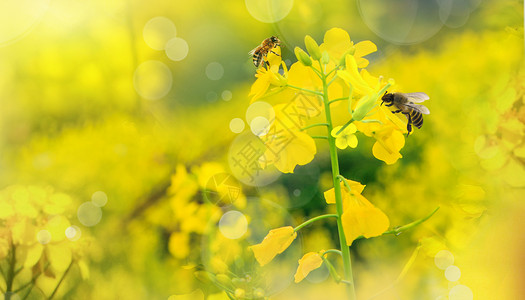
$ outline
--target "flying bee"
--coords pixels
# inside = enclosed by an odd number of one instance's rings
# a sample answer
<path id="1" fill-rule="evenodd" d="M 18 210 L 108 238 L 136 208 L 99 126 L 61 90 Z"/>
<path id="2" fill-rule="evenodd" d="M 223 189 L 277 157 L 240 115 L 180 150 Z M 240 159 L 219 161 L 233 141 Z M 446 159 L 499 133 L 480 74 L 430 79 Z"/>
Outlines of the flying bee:
<path id="1" fill-rule="evenodd" d="M 385 92 L 382 98 L 382 103 L 380 104 L 386 103 L 388 104 L 384 104 L 389 107 L 394 105 L 397 109 L 391 112 L 394 113 L 401 113 L 405 115 L 408 119 L 407 126 L 407 136 L 411 133 L 412 129 L 412 125 L 416 126 L 418 129 L 422 127 L 423 123 L 423 114 L 430 114 L 429 109 L 423 105 L 417 104 L 429 99 L 429 96 L 425 93 L 421 92 L 409 93 L 391 93 Z"/>
<path id="2" fill-rule="evenodd" d="M 253 58 L 253 63 L 257 68 L 261 65 L 261 61 L 268 65 L 266 58 L 269 52 L 279 56 L 280 55 L 276 53 L 272 50 L 281 44 L 281 42 L 277 37 L 273 36 L 269 37 L 271 38 L 266 38 L 261 44 L 251 51 L 249 53 Z"/>

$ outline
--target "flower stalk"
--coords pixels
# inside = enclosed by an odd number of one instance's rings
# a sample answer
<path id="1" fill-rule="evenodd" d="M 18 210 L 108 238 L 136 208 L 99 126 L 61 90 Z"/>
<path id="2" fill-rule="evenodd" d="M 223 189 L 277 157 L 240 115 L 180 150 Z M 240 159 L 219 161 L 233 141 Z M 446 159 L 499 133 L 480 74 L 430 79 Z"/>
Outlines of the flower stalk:
<path id="1" fill-rule="evenodd" d="M 306 226 L 314 222 L 325 218 L 329 218 L 333 217 L 337 218 L 340 217 L 336 214 L 324 214 L 326 215 L 321 215 L 313 218 L 306 221 L 294 228 L 294 232 L 296 232 Z"/>
<path id="2" fill-rule="evenodd" d="M 349 248 L 346 239 L 341 219 L 343 212 L 343 204 L 341 191 L 341 187 L 339 181 L 339 165 L 336 145 L 335 143 L 335 139 L 331 134 L 333 127 L 330 108 L 330 104 L 328 94 L 328 86 L 325 75 L 322 76 L 323 90 L 323 99 L 328 133 L 328 140 L 332 171 L 332 176 L 336 201 L 337 221 L 338 232 L 344 269 L 344 278 L 350 283 L 347 285 L 348 299 L 356 300 L 355 288 L 353 278 L 351 260 Z"/>

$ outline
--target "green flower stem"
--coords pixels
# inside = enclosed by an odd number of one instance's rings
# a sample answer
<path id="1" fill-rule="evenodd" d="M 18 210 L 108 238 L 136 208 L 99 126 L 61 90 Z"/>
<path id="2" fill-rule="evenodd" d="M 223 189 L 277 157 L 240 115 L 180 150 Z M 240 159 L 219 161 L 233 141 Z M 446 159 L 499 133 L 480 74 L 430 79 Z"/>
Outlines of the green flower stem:
<path id="1" fill-rule="evenodd" d="M 56 294 L 58 290 L 58 289 L 64 280 L 68 273 L 72 267 L 74 263 L 73 259 L 67 268 L 64 272 L 62 276 L 57 284 L 55 288 L 51 294 L 47 299 L 47 300 L 51 300 Z"/>
<path id="2" fill-rule="evenodd" d="M 334 76 L 328 83 L 327 86 L 330 86 L 337 78 L 338 77 L 337 74 L 335 75 Z M 327 77 L 330 75 L 325 76 Z"/>
<path id="3" fill-rule="evenodd" d="M 315 127 L 320 126 L 327 126 L 330 124 L 324 123 L 315 123 L 317 124 L 312 124 L 304 127 L 299 130 L 302 131 Z"/>
<path id="4" fill-rule="evenodd" d="M 351 283 L 347 287 L 349 299 L 354 300 L 356 299 L 355 287 L 354 285 L 349 247 L 347 244 L 341 219 L 343 212 L 343 207 L 341 189 L 338 176 L 339 175 L 339 168 L 337 150 L 335 143 L 335 139 L 331 134 L 333 127 L 331 116 L 328 94 L 328 87 L 326 83 L 326 75 L 323 78 L 323 97 L 325 109 L 326 121 L 329 124 L 328 128 L 328 139 L 331 162 L 333 182 L 335 195 L 336 207 L 337 214 L 339 217 L 337 220 L 338 231 L 341 250 L 343 261 L 345 279 Z"/>
<path id="5" fill-rule="evenodd" d="M 329 273 L 336 283 L 340 283 L 342 281 L 341 277 L 337 272 L 334 267 L 328 259 L 323 256 L 321 256 L 321 257 L 327 268 L 329 272 Z"/>
<path id="6" fill-rule="evenodd" d="M 326 136 L 311 136 L 312 138 L 317 139 L 328 139 L 328 137 Z"/>
<path id="7" fill-rule="evenodd" d="M 337 218 L 340 217 L 336 214 L 324 214 L 326 215 L 321 215 L 313 218 L 306 221 L 294 228 L 294 232 L 296 232 L 306 226 L 312 223 L 321 219 L 333 217 Z"/>
<path id="8" fill-rule="evenodd" d="M 336 176 L 340 179 L 348 190 L 349 191 L 351 191 L 351 188 L 347 180 L 341 175 Z"/>
<path id="9" fill-rule="evenodd" d="M 15 273 L 16 255 L 16 248 L 14 244 L 12 244 L 11 247 L 11 258 L 9 262 L 9 268 L 7 272 L 5 300 L 10 300 L 12 295 L 13 295 L 13 285 L 14 279 L 16 275 Z"/>
<path id="10" fill-rule="evenodd" d="M 395 227 L 394 229 L 390 230 L 384 232 L 381 236 L 392 234 L 397 236 L 404 232 L 417 226 L 426 221 L 430 218 L 438 211 L 440 207 L 435 208 L 430 214 L 425 217 L 402 226 Z M 363 239 L 364 237 L 365 236 L 360 236 L 355 239 Z"/>
<path id="11" fill-rule="evenodd" d="M 342 254 L 340 250 L 334 249 L 328 249 L 330 250 L 325 250 L 322 254 L 321 256 L 323 256 L 329 253 L 335 253 L 341 256 L 342 256 Z"/>
<path id="12" fill-rule="evenodd" d="M 351 119 L 346 123 L 342 126 L 342 128 L 335 134 L 338 135 L 355 120 Z"/>
<path id="13" fill-rule="evenodd" d="M 286 86 L 292 88 L 306 92 L 321 96 L 323 95 L 323 93 L 316 91 L 310 90 L 295 86 L 288 84 L 286 84 Z"/>
<path id="14" fill-rule="evenodd" d="M 335 102 L 346 100 L 348 100 L 348 97 L 344 97 L 335 99 L 329 101 L 329 104 L 331 104 Z"/>

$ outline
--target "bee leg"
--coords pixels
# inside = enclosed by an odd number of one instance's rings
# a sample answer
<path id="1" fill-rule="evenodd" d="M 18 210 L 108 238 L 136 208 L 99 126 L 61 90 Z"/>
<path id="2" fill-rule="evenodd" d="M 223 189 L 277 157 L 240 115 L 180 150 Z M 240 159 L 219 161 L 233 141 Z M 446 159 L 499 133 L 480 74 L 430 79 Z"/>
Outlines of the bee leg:
<path id="1" fill-rule="evenodd" d="M 393 114 L 402 112 L 402 110 L 398 109 L 399 110 L 391 111 Z"/>
<path id="2" fill-rule="evenodd" d="M 409 136 L 412 130 L 412 126 L 411 123 L 412 125 L 411 115 L 408 113 L 402 113 L 405 114 L 408 119 L 407 126 L 407 137 Z"/>
<path id="3" fill-rule="evenodd" d="M 278 56 L 281 56 L 272 50 L 270 52 Z"/>
<path id="4" fill-rule="evenodd" d="M 385 106 L 389 107 L 393 105 L 393 103 L 388 103 L 390 104 L 385 104 Z"/>

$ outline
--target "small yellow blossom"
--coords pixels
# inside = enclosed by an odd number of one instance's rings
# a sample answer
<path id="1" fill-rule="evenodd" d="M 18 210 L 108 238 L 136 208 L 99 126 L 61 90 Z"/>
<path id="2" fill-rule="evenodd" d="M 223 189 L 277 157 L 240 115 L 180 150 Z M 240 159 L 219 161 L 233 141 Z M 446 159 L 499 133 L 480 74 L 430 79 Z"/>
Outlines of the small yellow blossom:
<path id="1" fill-rule="evenodd" d="M 402 157 L 400 151 L 403 147 L 405 143 L 405 139 L 403 134 L 398 130 L 396 130 L 392 125 L 375 133 L 376 142 L 372 149 L 373 155 L 378 159 L 382 160 L 387 164 L 391 164 L 395 163 L 398 159 Z"/>
<path id="2" fill-rule="evenodd" d="M 276 255 L 281 253 L 288 248 L 288 247 L 293 241 L 296 238 L 297 234 L 291 226 L 287 226 L 270 230 L 270 231 L 260 244 L 254 245 L 249 248 L 253 251 L 256 259 L 261 266 L 268 264 Z"/>
<path id="3" fill-rule="evenodd" d="M 371 87 L 369 83 L 363 78 L 362 74 L 358 71 L 358 67 L 357 62 L 354 56 L 348 54 L 346 57 L 346 69 L 337 71 L 338 76 L 341 78 L 353 87 L 353 91 L 360 95 L 364 96 L 373 94 L 375 92 L 373 87 Z"/>
<path id="4" fill-rule="evenodd" d="M 286 84 L 286 75 L 287 71 L 286 66 L 281 60 L 280 52 L 280 47 L 276 47 L 273 51 L 279 55 L 269 53 L 267 59 L 269 67 L 260 67 L 256 72 L 255 76 L 257 79 L 253 84 L 250 91 L 249 96 L 252 96 L 251 102 L 253 103 L 264 95 L 271 85 L 282 86 Z M 282 64 L 285 76 L 279 74 L 279 69 Z"/>
<path id="5" fill-rule="evenodd" d="M 320 253 L 325 252 L 322 250 L 318 252 L 310 252 L 306 254 L 298 261 L 299 265 L 295 274 L 294 279 L 295 283 L 299 283 L 301 281 L 312 271 L 318 268 L 322 265 L 323 261 L 322 257 L 321 257 Z"/>
<path id="6" fill-rule="evenodd" d="M 378 236 L 388 229 L 390 223 L 388 217 L 379 209 L 372 204 L 361 194 L 365 186 L 356 181 L 346 180 L 351 190 L 341 181 L 341 191 L 343 203 L 343 214 L 341 218 L 346 239 L 349 246 L 354 240 L 361 235 L 366 238 Z M 324 193 L 326 202 L 330 204 L 335 203 L 335 192 L 333 188 Z"/>
<path id="7" fill-rule="evenodd" d="M 347 191 L 344 193 L 342 193 L 343 208 L 346 208 L 348 202 L 352 197 L 356 197 L 361 194 L 365 187 L 366 186 L 356 181 L 345 179 L 350 189 L 349 191 L 344 183 L 340 181 L 341 191 Z M 335 197 L 335 193 L 334 188 L 331 189 L 324 192 L 324 196 L 327 204 L 336 204 Z"/>
<path id="8" fill-rule="evenodd" d="M 321 51 L 326 51 L 332 60 L 338 61 L 347 53 L 351 52 L 356 61 L 359 68 L 363 68 L 367 66 L 369 61 L 362 57 L 376 51 L 377 51 L 377 46 L 370 41 L 363 41 L 354 45 L 347 32 L 340 28 L 332 28 L 326 32 L 324 39 L 324 43 L 319 47 Z"/>
<path id="9" fill-rule="evenodd" d="M 347 147 L 356 148 L 358 143 L 358 140 L 354 133 L 358 130 L 354 124 L 349 124 L 343 131 L 338 134 L 337 133 L 341 130 L 342 126 L 338 126 L 334 128 L 331 132 L 331 135 L 336 138 L 336 146 L 340 149 L 346 149 Z"/>

